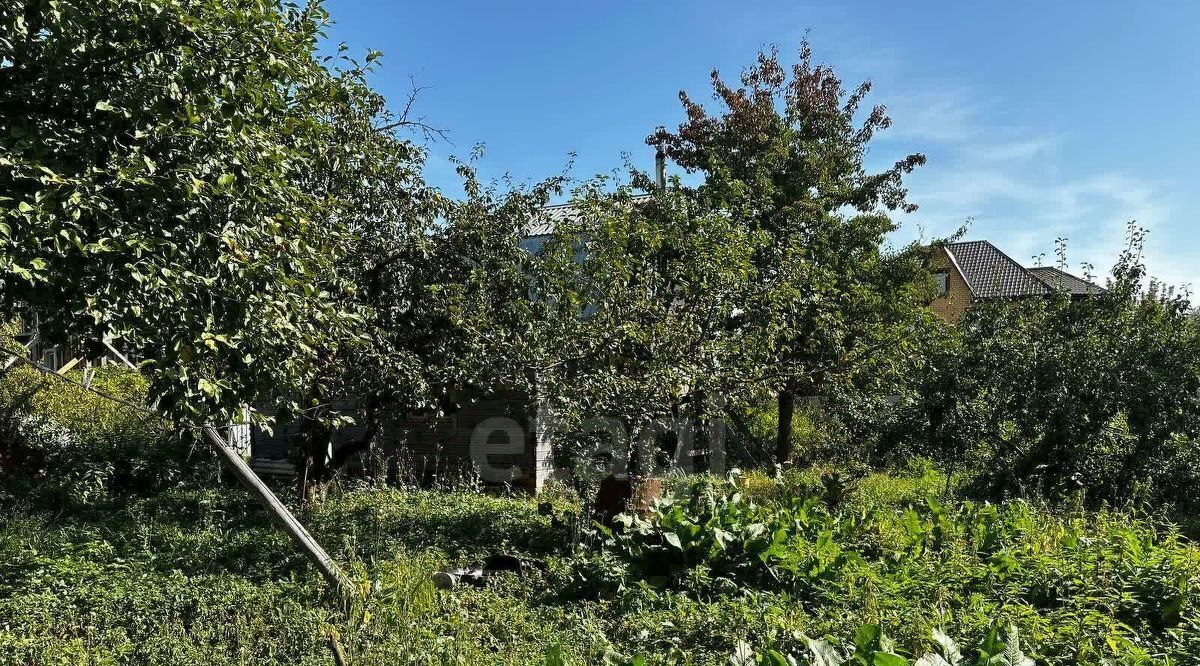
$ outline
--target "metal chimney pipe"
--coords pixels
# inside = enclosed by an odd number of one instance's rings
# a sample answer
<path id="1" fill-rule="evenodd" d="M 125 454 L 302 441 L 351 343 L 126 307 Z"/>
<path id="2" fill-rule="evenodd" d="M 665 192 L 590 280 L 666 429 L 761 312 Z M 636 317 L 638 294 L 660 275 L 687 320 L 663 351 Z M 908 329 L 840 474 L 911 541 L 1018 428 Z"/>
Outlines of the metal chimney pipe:
<path id="1" fill-rule="evenodd" d="M 660 189 L 665 189 L 666 182 L 665 175 L 665 166 L 666 156 L 664 151 L 660 146 L 656 152 L 655 162 L 656 182 Z"/>

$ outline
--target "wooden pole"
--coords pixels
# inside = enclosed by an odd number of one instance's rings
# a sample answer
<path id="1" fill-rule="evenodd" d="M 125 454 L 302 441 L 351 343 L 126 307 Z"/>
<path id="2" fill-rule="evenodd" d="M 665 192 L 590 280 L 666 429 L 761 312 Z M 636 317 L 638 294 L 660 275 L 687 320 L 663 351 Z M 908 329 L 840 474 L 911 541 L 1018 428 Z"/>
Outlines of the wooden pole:
<path id="1" fill-rule="evenodd" d="M 333 657 L 336 666 L 348 666 L 348 662 L 344 651 L 338 640 L 336 631 L 330 628 L 327 634 L 327 638 L 328 646 Z"/>
<path id="2" fill-rule="evenodd" d="M 208 441 L 223 457 L 239 480 L 256 496 L 261 504 L 265 506 L 276 521 L 289 535 L 297 547 L 313 564 L 342 597 L 346 597 L 353 589 L 353 585 L 346 575 L 287 508 L 250 468 L 238 453 L 231 449 L 217 430 L 212 425 L 204 425 L 203 432 Z"/>
<path id="3" fill-rule="evenodd" d="M 234 451 L 212 425 L 204 425 L 201 430 L 208 441 L 225 460 L 234 473 L 253 494 L 291 538 L 296 546 L 317 568 L 338 593 L 343 609 L 347 609 L 354 589 L 353 583 L 287 508 L 249 467 L 238 452 Z M 142 415 L 162 419 L 163 416 L 145 407 L 116 397 L 91 387 L 89 381 L 81 382 L 57 373 L 37 362 L 14 354 L 3 367 L 5 371 L 14 363 L 20 361 L 32 367 L 43 374 L 80 387 L 103 398 L 127 407 Z M 335 634 L 329 634 L 328 639 L 337 666 L 345 666 L 346 658 Z"/>

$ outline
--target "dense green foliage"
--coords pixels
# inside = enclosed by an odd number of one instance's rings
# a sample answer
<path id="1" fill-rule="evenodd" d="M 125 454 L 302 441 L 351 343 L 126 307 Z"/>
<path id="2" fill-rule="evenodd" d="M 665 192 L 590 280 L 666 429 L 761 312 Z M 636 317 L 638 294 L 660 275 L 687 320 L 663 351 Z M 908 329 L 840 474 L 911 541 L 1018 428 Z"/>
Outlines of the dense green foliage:
<path id="1" fill-rule="evenodd" d="M 9 314 L 19 305 L 39 308 L 43 339 L 58 343 L 70 334 L 94 349 L 109 338 L 143 360 L 159 407 L 178 419 L 230 414 L 244 402 L 304 390 L 322 355 L 349 336 L 356 319 L 343 303 L 348 286 L 335 267 L 345 253 L 352 222 L 381 211 L 369 206 L 382 195 L 398 196 L 417 150 L 391 133 L 396 126 L 379 97 L 364 84 L 368 64 L 318 54 L 329 17 L 320 4 L 261 0 L 243 3 L 111 0 L 100 2 L 19 2 L 0 7 L 0 238 L 0 306 Z"/>
<path id="2" fill-rule="evenodd" d="M 870 83 L 847 90 L 830 66 L 816 62 L 806 41 L 791 68 L 781 63 L 776 50 L 759 54 L 757 62 L 741 74 L 739 87 L 729 84 L 714 70 L 710 78 L 719 109 L 713 114 L 686 93 L 680 93 L 687 119 L 674 133 L 661 129 L 648 139 L 684 169 L 704 175 L 701 185 L 684 191 L 698 208 L 727 214 L 752 242 L 750 262 L 755 271 L 730 326 L 738 333 L 741 353 L 736 364 L 744 384 L 777 394 L 779 407 L 776 461 L 786 465 L 791 457 L 792 414 L 796 397 L 813 397 L 870 386 L 876 392 L 889 383 L 912 350 L 913 329 L 928 322 L 927 302 L 929 281 L 915 246 L 896 253 L 885 248 L 885 238 L 898 227 L 888 214 L 892 210 L 915 211 L 901 180 L 926 160 L 922 154 L 907 155 L 882 172 L 870 173 L 864 161 L 874 135 L 892 124 L 882 105 L 861 113 Z"/>
<path id="3" fill-rule="evenodd" d="M 626 517 L 613 532 L 591 531 L 571 495 L 493 496 L 474 489 L 338 487 L 302 514 L 313 533 L 350 569 L 362 588 L 349 617 L 338 611 L 323 583 L 240 488 L 213 483 L 212 468 L 184 453 L 160 425 L 148 426 L 126 409 L 102 409 L 59 389 L 22 408 L 94 448 L 80 446 L 74 457 L 93 461 L 179 459 L 178 482 L 151 487 L 115 474 L 99 485 L 58 465 L 40 479 L 37 467 L 7 466 L 0 490 L 7 511 L 0 522 L 0 659 L 18 663 L 329 663 L 325 634 L 335 630 L 355 663 L 727 664 L 830 663 L 847 655 L 880 664 L 902 664 L 946 653 L 942 632 L 955 638 L 968 663 L 1001 664 L 1010 624 L 1019 631 L 1021 651 L 1040 664 L 1102 663 L 1131 664 L 1191 663 L 1198 655 L 1200 551 L 1167 525 L 1137 514 L 1012 502 L 996 505 L 942 498 L 948 484 L 941 473 L 915 468 L 901 476 L 877 473 L 853 480 L 817 470 L 794 470 L 778 478 L 755 472 L 724 479 L 702 476 L 673 480 L 669 497 L 645 517 Z M 485 588 L 434 589 L 430 575 L 441 568 L 479 562 L 494 551 L 546 559 L 548 570 L 493 578 Z M 39 380 L 22 373 L 4 379 L 3 396 Z M 103 446 L 103 437 L 120 435 L 141 446 L 117 451 Z M 143 389 L 127 375 L 104 377 L 106 388 Z"/>
<path id="4" fill-rule="evenodd" d="M 709 397 L 728 399 L 745 392 L 732 368 L 743 345 L 728 324 L 736 315 L 748 284 L 755 279 L 749 260 L 754 238 L 730 217 L 697 205 L 677 187 L 651 185 L 647 176 L 634 170 L 632 182 L 653 192 L 648 196 L 637 196 L 635 187 L 622 186 L 614 193 L 604 192 L 598 180 L 576 194 L 577 219 L 562 224 L 540 250 L 533 284 L 538 301 L 547 304 L 541 324 L 546 340 L 547 362 L 537 370 L 538 388 L 554 408 L 560 459 L 567 461 L 588 457 L 567 443 L 615 449 L 614 457 L 648 470 L 649 454 L 630 451 L 648 443 L 656 428 L 679 432 L 678 423 L 664 424 L 675 416 L 697 425 L 716 411 Z"/>
<path id="5" fill-rule="evenodd" d="M 941 460 L 948 469 L 978 475 L 978 481 L 989 494 L 1043 492 L 1054 496 L 1081 492 L 1095 502 L 1147 501 L 1183 520 L 1197 508 L 1194 492 L 1200 440 L 1200 330 L 1186 294 L 1177 293 L 1145 279 L 1146 271 L 1140 260 L 1142 230 L 1131 226 L 1130 246 L 1114 268 L 1106 293 L 1077 300 L 1060 293 L 1048 299 L 982 304 L 968 312 L 960 324 L 931 339 L 907 401 L 898 412 L 900 459 L 915 451 Z"/>
<path id="6" fill-rule="evenodd" d="M 8 490 L 23 498 L 67 508 L 92 501 L 114 490 L 152 492 L 166 488 L 186 477 L 194 477 L 201 469 L 211 477 L 217 473 L 213 458 L 204 450 L 193 450 L 191 439 L 182 439 L 167 429 L 164 422 L 151 416 L 131 414 L 131 410 L 87 390 L 47 376 L 21 365 L 4 372 L 0 387 L 0 479 L 10 484 Z M 137 404 L 145 400 L 148 383 L 141 375 L 111 366 L 96 370 L 90 385 L 105 394 Z"/>
<path id="7" fill-rule="evenodd" d="M 885 249 L 893 209 L 913 210 L 901 179 L 925 160 L 914 154 L 875 174 L 863 165 L 873 135 L 891 124 L 883 108 L 859 111 L 870 86 L 847 90 L 829 67 L 815 63 L 806 43 L 789 71 L 773 52 L 762 54 L 734 89 L 713 72 L 716 116 L 682 94 L 687 119 L 675 133 L 660 129 L 648 141 L 703 181 L 658 183 L 634 169 L 628 186 L 593 179 L 576 189 L 577 219 L 562 221 L 536 254 L 522 241 L 563 178 L 524 187 L 482 185 L 469 164 L 459 164 L 466 196 L 454 201 L 423 182 L 425 151 L 395 132 L 412 125 L 366 83 L 378 56 L 319 55 L 328 17 L 319 2 L 146 0 L 30 1 L 0 7 L 0 313 L 37 308 L 45 342 L 117 343 L 143 360 L 143 374 L 107 369 L 86 376 L 91 388 L 128 404 L 151 404 L 172 422 L 21 367 L 0 372 L 0 662 L 11 663 L 328 663 L 327 637 L 338 636 L 355 663 L 868 664 L 1184 664 L 1200 660 L 1200 551 L 1172 524 L 1200 508 L 1200 324 L 1188 298 L 1146 283 L 1137 228 L 1103 296 L 979 304 L 955 327 L 934 324 L 923 248 Z M 499 387 L 534 394 L 557 416 L 557 443 L 612 441 L 605 418 L 620 419 L 618 440 L 654 445 L 664 418 L 705 426 L 730 405 L 742 461 L 847 465 L 677 479 L 651 510 L 592 526 L 588 497 L 565 489 L 538 499 L 464 489 L 339 485 L 298 511 L 314 534 L 354 575 L 347 609 L 195 443 L 189 426 L 276 398 L 284 416 L 301 416 L 307 480 L 372 445 L 384 416 L 455 409 L 454 401 Z M 477 562 L 498 551 L 546 560 L 525 576 L 497 575 L 481 587 L 433 588 L 435 570 Z M 334 401 L 357 398 L 367 435 L 330 455 Z M 574 462 L 595 463 L 595 449 L 575 451 Z"/>
<path id="8" fill-rule="evenodd" d="M 355 238 L 337 270 L 358 289 L 341 303 L 361 321 L 360 334 L 334 352 L 322 355 L 313 382 L 305 389 L 306 421 L 306 459 L 317 467 L 308 476 L 316 479 L 358 454 L 371 450 L 384 422 L 415 412 L 446 413 L 475 396 L 503 390 L 531 393 L 536 368 L 545 367 L 547 354 L 564 346 L 547 343 L 546 301 L 529 298 L 535 258 L 522 244 L 539 212 L 561 183 L 556 177 L 526 188 L 501 189 L 480 183 L 471 164 L 458 164 L 466 197 L 455 201 L 422 183 L 419 171 L 425 155 L 415 154 L 379 178 L 379 191 L 373 191 L 350 225 Z M 343 399 L 356 401 L 355 419 L 366 428 L 363 437 L 340 447 L 326 462 L 330 432 L 320 424 L 332 417 L 327 403 Z"/>
<path id="9" fill-rule="evenodd" d="M 1038 646 L 1038 657 L 1052 663 L 1094 663 L 1106 655 L 1166 654 L 1183 663 L 1199 648 L 1190 637 L 1198 620 L 1194 586 L 1200 565 L 1197 552 L 1172 530 L 1116 514 L 1051 513 L 1019 501 L 1001 505 L 941 501 L 912 492 L 890 498 L 854 489 L 840 508 L 831 508 L 838 494 L 810 486 L 802 479 L 774 481 L 751 475 L 732 485 L 706 483 L 659 505 L 647 518 L 627 517 L 603 536 L 601 554 L 589 560 L 590 577 L 604 594 L 644 593 L 647 585 L 668 599 L 681 595 L 703 604 L 746 594 L 805 614 L 806 632 L 845 634 L 864 621 L 878 622 L 906 648 L 915 651 L 931 627 L 943 627 L 955 636 L 981 637 L 996 623 L 1013 623 Z M 789 650 L 797 647 L 783 634 L 777 639 Z"/>

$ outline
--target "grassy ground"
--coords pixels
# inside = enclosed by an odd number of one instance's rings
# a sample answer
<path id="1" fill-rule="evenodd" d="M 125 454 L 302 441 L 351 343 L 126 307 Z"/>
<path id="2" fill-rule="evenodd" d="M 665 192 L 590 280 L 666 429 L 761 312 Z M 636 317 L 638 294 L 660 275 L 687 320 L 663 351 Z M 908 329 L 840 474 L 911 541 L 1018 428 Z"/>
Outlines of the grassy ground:
<path id="1" fill-rule="evenodd" d="M 935 627 L 961 640 L 971 659 L 998 646 L 998 632 L 1017 626 L 1027 651 L 1041 664 L 1191 664 L 1200 661 L 1200 549 L 1151 514 L 1010 502 L 997 506 L 949 497 L 960 489 L 927 467 L 851 479 L 826 469 L 798 470 L 777 479 L 755 472 L 735 480 L 693 476 L 670 483 L 670 501 L 610 534 L 594 529 L 567 492 L 540 498 L 483 494 L 476 489 L 334 488 L 300 518 L 358 582 L 358 600 L 347 613 L 243 489 L 218 482 L 214 462 L 163 427 L 86 393 L 13 372 L 0 382 L 0 638 L 0 664 L 330 664 L 326 635 L 337 633 L 353 664 L 787 664 L 786 654 L 810 663 L 813 639 L 824 637 L 860 652 L 861 664 L 908 664 L 862 652 L 879 649 L 913 658 L 929 651 Z M 526 577 L 499 575 L 485 588 L 434 589 L 430 575 L 443 568 L 477 563 L 496 551 L 545 559 L 549 569 Z M 96 385 L 134 401 L 145 387 L 135 374 L 114 372 L 96 377 Z"/>
<path id="2" fill-rule="evenodd" d="M 924 498 L 945 486 L 938 475 L 895 477 L 874 474 L 833 498 L 818 474 L 809 472 L 774 481 L 756 474 L 732 487 L 711 479 L 678 489 L 684 522 L 727 531 L 742 540 L 758 519 L 775 528 L 800 521 L 799 507 L 808 499 L 803 526 L 770 576 L 762 563 L 725 551 L 666 552 L 665 576 L 645 575 L 666 532 L 687 530 L 663 511 L 632 544 L 579 536 L 569 501 L 484 495 L 474 491 L 374 489 L 336 490 L 303 518 L 329 550 L 352 568 L 367 595 L 348 620 L 331 602 L 315 574 L 239 489 L 188 482 L 158 493 L 118 496 L 74 507 L 19 504 L 0 519 L 0 661 L 7 663 L 331 663 L 322 632 L 337 630 L 354 663 L 600 663 L 649 654 L 652 663 L 726 663 L 741 641 L 795 655 L 803 651 L 802 635 L 849 637 L 861 623 L 878 623 L 899 642 L 898 651 L 920 654 L 932 629 L 940 626 L 968 641 L 978 641 L 992 625 L 1015 623 L 1043 663 L 1193 663 L 1200 650 L 1196 630 L 1200 552 L 1169 529 L 1137 516 L 1046 511 L 1020 502 L 998 508 L 954 502 L 934 511 Z M 522 581 L 507 575 L 485 589 L 434 590 L 429 575 L 444 566 L 474 562 L 498 550 L 548 559 L 551 570 Z M 835 555 L 815 550 L 822 539 L 837 546 Z"/>

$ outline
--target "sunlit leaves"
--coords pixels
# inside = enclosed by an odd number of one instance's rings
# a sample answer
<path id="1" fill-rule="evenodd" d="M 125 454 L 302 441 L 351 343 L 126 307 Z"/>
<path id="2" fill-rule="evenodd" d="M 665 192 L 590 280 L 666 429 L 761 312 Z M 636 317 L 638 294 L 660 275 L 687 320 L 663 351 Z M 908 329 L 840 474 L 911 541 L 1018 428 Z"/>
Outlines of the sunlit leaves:
<path id="1" fill-rule="evenodd" d="M 318 3 L 299 8 L 283 2 L 193 3 L 178 0 L 111 0 L 85 3 L 35 3 L 0 9 L 0 33 L 22 37 L 3 43 L 6 66 L 0 73 L 0 267 L 0 305 L 32 304 L 41 311 L 46 340 L 73 336 L 92 346 L 109 337 L 147 361 L 152 394 L 167 413 L 189 420 L 228 414 L 244 402 L 301 389 L 315 370 L 317 350 L 336 348 L 358 321 L 334 295 L 344 292 L 335 264 L 347 245 L 346 211 L 361 204 L 351 183 L 362 181 L 380 160 L 381 151 L 409 155 L 406 142 L 371 130 L 371 116 L 384 108 L 357 68 L 323 63 L 315 53 L 327 16 Z"/>

